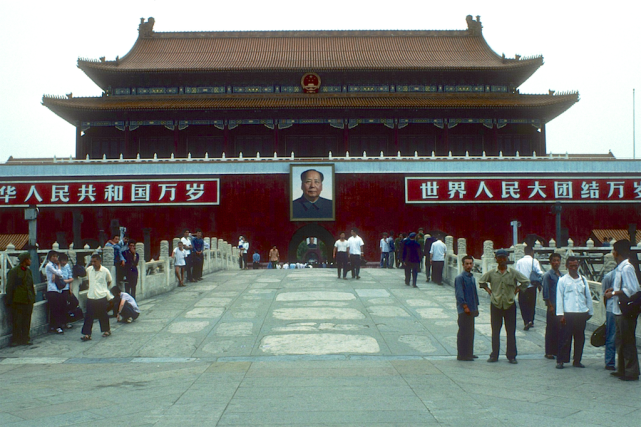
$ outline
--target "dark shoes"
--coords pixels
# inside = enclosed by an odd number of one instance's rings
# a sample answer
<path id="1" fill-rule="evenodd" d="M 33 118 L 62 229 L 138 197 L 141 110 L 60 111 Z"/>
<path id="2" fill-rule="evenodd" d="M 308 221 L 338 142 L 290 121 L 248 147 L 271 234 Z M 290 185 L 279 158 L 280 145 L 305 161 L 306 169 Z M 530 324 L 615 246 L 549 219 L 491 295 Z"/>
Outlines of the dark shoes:
<path id="1" fill-rule="evenodd" d="M 564 369 L 564 364 L 562 363 L 557 363 L 556 365 L 556 369 Z"/>
<path id="2" fill-rule="evenodd" d="M 413 284 L 412 287 L 417 288 L 417 285 L 415 284 Z"/>
<path id="3" fill-rule="evenodd" d="M 474 357 L 458 357 L 457 355 L 457 360 L 462 361 L 474 361 Z"/>
<path id="4" fill-rule="evenodd" d="M 554 355 L 546 354 L 544 357 L 547 359 L 548 359 L 552 360 L 556 358 L 555 357 Z"/>
<path id="5" fill-rule="evenodd" d="M 573 365 L 573 367 L 581 368 L 585 368 L 585 364 L 584 366 L 581 362 L 574 362 Z"/>
<path id="6" fill-rule="evenodd" d="M 508 363 L 509 362 L 511 364 L 518 364 L 518 361 L 515 359 L 509 359 Z"/>
<path id="7" fill-rule="evenodd" d="M 494 363 L 498 362 L 498 358 L 494 357 L 489 357 L 487 360 L 488 363 Z"/>
<path id="8" fill-rule="evenodd" d="M 527 331 L 534 326 L 533 323 L 534 322 L 529 322 L 524 326 L 524 330 Z"/>
<path id="9" fill-rule="evenodd" d="M 623 377 L 623 374 L 622 374 L 617 371 L 613 372 L 611 372 L 610 375 L 616 377 Z"/>

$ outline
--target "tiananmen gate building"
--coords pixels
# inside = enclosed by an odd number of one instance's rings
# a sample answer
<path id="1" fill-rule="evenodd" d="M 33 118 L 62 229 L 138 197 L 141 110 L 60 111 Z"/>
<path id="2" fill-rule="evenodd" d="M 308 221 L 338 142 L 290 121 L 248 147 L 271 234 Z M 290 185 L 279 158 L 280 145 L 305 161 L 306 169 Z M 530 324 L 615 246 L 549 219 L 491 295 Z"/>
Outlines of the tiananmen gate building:
<path id="1" fill-rule="evenodd" d="M 38 239 L 42 246 L 53 242 L 100 245 L 115 227 L 126 226 L 132 238 L 156 243 L 197 228 L 235 244 L 239 235 L 245 235 L 264 260 L 270 247 L 277 244 L 283 257 L 294 261 L 300 243 L 314 236 L 330 249 L 338 233 L 357 226 L 366 243 L 365 259 L 378 260 L 378 241 L 383 231 L 407 232 L 422 227 L 427 231 L 467 238 L 471 254 L 479 255 L 483 239 L 511 245 L 511 220 L 522 222 L 521 235 L 535 234 L 548 239 L 555 237 L 555 218 L 550 209 L 559 202 L 563 208 L 562 224 L 574 240 L 586 240 L 594 228 L 624 228 L 637 221 L 641 187 L 641 171 L 636 161 L 615 159 L 612 155 L 550 155 L 545 133 L 546 125 L 580 100 L 577 92 L 521 94 L 518 88 L 544 64 L 542 56 L 509 58 L 494 52 L 484 39 L 480 19 L 468 16 L 465 31 L 296 31 L 242 32 L 154 32 L 154 19 L 141 20 L 138 39 L 127 54 L 114 60 L 79 59 L 78 66 L 103 92 L 99 97 L 43 96 L 43 105 L 76 128 L 76 156 L 70 159 L 12 159 L 0 167 L 1 233 L 26 233 L 22 207 L 39 206 Z M 320 195 L 327 207 L 305 199 L 300 183 L 308 169 L 323 174 Z"/>

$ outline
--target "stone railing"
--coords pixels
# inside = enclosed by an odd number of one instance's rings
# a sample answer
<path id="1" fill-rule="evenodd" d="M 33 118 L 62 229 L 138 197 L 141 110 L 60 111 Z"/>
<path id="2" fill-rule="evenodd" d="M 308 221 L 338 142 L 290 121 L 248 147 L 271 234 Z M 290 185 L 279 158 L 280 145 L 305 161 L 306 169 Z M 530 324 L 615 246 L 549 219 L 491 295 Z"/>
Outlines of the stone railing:
<path id="1" fill-rule="evenodd" d="M 140 301 L 173 290 L 177 285 L 174 273 L 174 262 L 170 255 L 168 241 L 162 241 L 160 245 L 160 255 L 158 260 L 144 261 L 144 243 L 136 243 L 136 252 L 140 255 L 138 284 L 136 290 L 136 299 Z M 203 275 L 213 273 L 217 271 L 239 268 L 238 261 L 238 250 L 224 240 L 215 238 L 205 238 L 206 246 L 210 247 L 204 251 Z M 0 347 L 6 346 L 10 343 L 11 326 L 9 314 L 4 302 L 5 294 L 6 278 L 10 269 L 18 263 L 18 256 L 21 251 L 17 251 L 10 245 L 6 251 L 0 252 L 0 286 Z M 103 265 L 110 269 L 113 279 L 117 279 L 114 264 L 114 250 L 110 247 L 91 249 L 87 246 L 81 250 L 75 250 L 72 245 L 67 249 L 60 249 L 56 242 L 51 249 L 67 254 L 72 264 L 79 263 L 88 267 L 92 253 L 101 252 L 103 259 Z M 48 310 L 47 301 L 43 299 L 43 295 L 46 291 L 46 283 L 37 283 L 36 287 L 37 295 L 32 317 L 31 331 L 32 337 L 48 332 Z M 87 283 L 87 278 L 76 278 L 72 284 L 73 292 L 78 298 L 84 311 L 86 305 Z M 48 250 L 38 250 L 40 270 L 44 271 Z M 174 239 L 174 247 L 177 246 L 178 239 Z"/>
<path id="2" fill-rule="evenodd" d="M 546 247 L 537 242 L 534 247 L 535 257 L 540 263 L 544 271 L 550 270 L 548 258 L 551 253 L 559 253 L 561 257 L 561 273 L 566 273 L 565 262 L 568 256 L 573 255 L 578 257 L 581 262 L 580 268 L 582 274 L 589 278 L 594 277 L 602 278 L 604 274 L 614 269 L 617 265 L 611 254 L 611 248 L 603 247 L 595 248 L 591 240 L 588 241 L 585 247 L 575 247 L 570 239 L 567 247 L 557 247 L 554 240 L 550 241 Z M 454 252 L 454 240 L 453 236 L 446 236 L 445 243 L 447 248 L 444 272 L 444 282 L 453 286 L 455 277 L 463 271 L 461 259 L 467 254 L 466 239 L 461 238 L 457 239 L 457 250 Z M 599 280 L 587 280 L 592 295 L 594 311 L 594 316 L 588 321 L 588 330 L 593 330 L 605 322 L 605 309 L 602 296 L 602 287 Z M 495 249 L 492 241 L 484 241 L 483 252 L 480 259 L 475 258 L 474 275 L 478 281 L 483 273 L 496 268 L 495 255 Z M 509 254 L 509 261 L 512 265 L 524 257 L 524 244 L 517 245 L 506 249 Z M 536 307 L 539 318 L 545 318 L 547 308 L 543 300 L 541 291 L 537 295 L 537 302 Z M 481 300 L 485 299 L 489 304 L 489 295 L 480 289 L 479 296 Z M 641 328 L 637 328 L 637 337 L 641 340 Z M 636 247 L 635 250 L 641 250 L 641 247 Z"/>

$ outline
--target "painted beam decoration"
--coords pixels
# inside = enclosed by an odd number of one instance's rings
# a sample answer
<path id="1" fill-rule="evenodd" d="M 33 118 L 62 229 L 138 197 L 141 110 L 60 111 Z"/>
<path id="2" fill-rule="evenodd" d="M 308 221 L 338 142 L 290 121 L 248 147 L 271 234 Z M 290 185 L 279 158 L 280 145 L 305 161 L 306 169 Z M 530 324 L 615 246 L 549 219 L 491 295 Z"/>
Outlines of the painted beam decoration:
<path id="1" fill-rule="evenodd" d="M 537 178 L 512 176 L 506 177 L 489 177 L 473 178 L 452 176 L 454 177 L 405 177 L 405 202 L 409 204 L 428 204 L 511 203 L 521 204 L 526 203 L 556 202 L 571 203 L 641 203 L 641 177 L 614 177 L 608 178 L 584 176 L 578 177 L 549 177 Z"/>
<path id="2" fill-rule="evenodd" d="M 204 179 L 198 179 L 126 180 L 103 180 L 81 181 L 76 180 L 58 181 L 26 181 L 0 182 L 0 207 L 25 207 L 31 205 L 42 207 L 99 206 L 125 206 L 198 205 L 220 205 L 220 183 L 218 178 L 210 178 Z"/>

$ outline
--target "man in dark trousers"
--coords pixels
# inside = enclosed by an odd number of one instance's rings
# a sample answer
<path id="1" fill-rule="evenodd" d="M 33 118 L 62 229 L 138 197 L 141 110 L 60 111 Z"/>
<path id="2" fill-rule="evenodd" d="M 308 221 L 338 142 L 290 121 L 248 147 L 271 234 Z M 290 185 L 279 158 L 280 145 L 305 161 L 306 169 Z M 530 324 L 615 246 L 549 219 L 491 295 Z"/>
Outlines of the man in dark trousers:
<path id="1" fill-rule="evenodd" d="M 125 260 L 124 270 L 125 278 L 125 291 L 135 299 L 136 294 L 136 288 L 138 280 L 138 274 L 139 254 L 136 252 L 135 247 L 136 242 L 131 239 L 128 243 L 128 250 L 122 252 L 122 255 Z"/>
<path id="2" fill-rule="evenodd" d="M 476 281 L 472 273 L 474 262 L 474 258 L 468 255 L 462 258 L 463 268 L 463 272 L 455 278 L 455 292 L 458 316 L 458 324 L 459 328 L 457 336 L 457 360 L 466 361 L 472 361 L 476 358 L 473 353 L 474 343 L 475 317 L 479 315 L 478 308 L 478 297 Z"/>
<path id="3" fill-rule="evenodd" d="M 32 345 L 30 338 L 30 329 L 32 312 L 35 301 L 35 292 L 32 273 L 29 267 L 31 264 L 31 258 L 29 252 L 23 252 L 18 257 L 20 264 L 10 270 L 7 276 L 7 282 L 5 302 L 10 309 L 13 317 L 13 331 L 11 347 L 22 345 Z"/>
<path id="4" fill-rule="evenodd" d="M 562 275 L 559 270 L 561 262 L 561 255 L 557 253 L 552 253 L 549 258 L 551 269 L 544 274 L 542 281 L 543 291 L 543 298 L 547 308 L 545 339 L 545 358 L 550 359 L 554 359 L 558 356 L 560 324 L 556 312 L 557 284 Z"/>
<path id="5" fill-rule="evenodd" d="M 491 363 L 497 362 L 500 348 L 500 335 L 504 322 L 506 327 L 507 343 L 506 356 L 511 364 L 516 364 L 517 351 L 515 334 L 516 324 L 516 315 L 515 296 L 519 291 L 524 291 L 530 283 L 529 279 L 515 269 L 508 267 L 508 252 L 502 248 L 495 253 L 495 258 L 498 265 L 496 269 L 486 272 L 479 281 L 481 287 L 485 289 L 491 297 L 490 311 L 492 336 L 492 353 L 487 361 Z"/>
<path id="6" fill-rule="evenodd" d="M 615 316 L 616 326 L 615 339 L 617 355 L 617 370 L 610 374 L 624 381 L 638 381 L 640 373 L 636 343 L 636 329 L 638 316 L 630 317 L 622 313 L 618 303 L 620 297 L 630 297 L 640 290 L 639 284 L 634 267 L 629 260 L 631 243 L 626 240 L 620 240 L 614 243 L 612 253 L 618 265 L 617 265 L 613 288 L 606 290 L 606 299 L 615 298 L 613 304 L 613 312 Z"/>
<path id="7" fill-rule="evenodd" d="M 417 286 L 417 278 L 419 265 L 421 261 L 421 249 L 420 245 L 416 240 L 416 233 L 413 232 L 409 234 L 409 239 L 406 240 L 403 246 L 403 253 L 402 258 L 405 269 L 405 284 L 410 287 L 410 276 L 412 280 L 412 285 L 415 289 Z"/>

